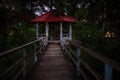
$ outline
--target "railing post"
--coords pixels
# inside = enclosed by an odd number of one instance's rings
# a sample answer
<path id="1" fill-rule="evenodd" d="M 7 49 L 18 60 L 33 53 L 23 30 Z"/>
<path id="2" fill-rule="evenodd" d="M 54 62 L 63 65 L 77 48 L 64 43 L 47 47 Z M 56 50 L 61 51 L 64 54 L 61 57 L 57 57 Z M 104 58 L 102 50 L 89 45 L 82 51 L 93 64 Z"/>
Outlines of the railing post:
<path id="1" fill-rule="evenodd" d="M 42 44 L 43 49 L 41 50 L 45 50 L 46 45 L 47 47 L 47 43 L 46 39 L 43 39 Z"/>
<path id="2" fill-rule="evenodd" d="M 42 50 L 44 50 L 42 48 L 43 40 L 43 39 L 39 41 L 39 49 Z"/>
<path id="3" fill-rule="evenodd" d="M 37 60 L 37 49 L 36 51 L 37 47 L 37 44 L 34 44 L 34 51 L 35 49 L 34 56 L 34 62 L 38 61 Z"/>
<path id="4" fill-rule="evenodd" d="M 77 48 L 77 56 L 76 69 L 76 73 L 79 78 L 80 76 L 80 56 L 81 52 L 80 54 L 80 48 Z"/>
<path id="5" fill-rule="evenodd" d="M 23 48 L 23 60 L 24 58 L 23 63 L 23 69 L 24 67 L 23 75 L 23 79 L 25 77 L 26 73 L 26 67 L 27 63 L 26 62 L 27 52 L 26 48 Z"/>
<path id="6" fill-rule="evenodd" d="M 65 46 L 66 44 L 64 39 L 61 40 L 61 44 L 63 51 L 65 48 Z"/>
<path id="7" fill-rule="evenodd" d="M 106 64 L 105 65 L 105 80 L 112 80 L 112 67 L 110 65 Z"/>

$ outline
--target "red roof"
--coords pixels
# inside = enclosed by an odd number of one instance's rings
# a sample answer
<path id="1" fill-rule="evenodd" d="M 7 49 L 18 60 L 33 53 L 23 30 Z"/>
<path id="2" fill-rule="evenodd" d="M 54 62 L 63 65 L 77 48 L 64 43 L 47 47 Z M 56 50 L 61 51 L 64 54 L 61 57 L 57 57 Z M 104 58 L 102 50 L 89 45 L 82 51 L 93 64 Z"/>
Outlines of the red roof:
<path id="1" fill-rule="evenodd" d="M 58 15 L 60 16 L 56 15 L 55 14 L 53 10 L 52 10 L 48 12 L 47 13 L 37 17 L 32 20 L 32 22 L 36 23 L 43 22 L 50 22 L 48 23 L 53 22 L 72 22 L 72 23 L 77 21 L 73 18 L 71 17 L 70 17 L 67 15 Z"/>

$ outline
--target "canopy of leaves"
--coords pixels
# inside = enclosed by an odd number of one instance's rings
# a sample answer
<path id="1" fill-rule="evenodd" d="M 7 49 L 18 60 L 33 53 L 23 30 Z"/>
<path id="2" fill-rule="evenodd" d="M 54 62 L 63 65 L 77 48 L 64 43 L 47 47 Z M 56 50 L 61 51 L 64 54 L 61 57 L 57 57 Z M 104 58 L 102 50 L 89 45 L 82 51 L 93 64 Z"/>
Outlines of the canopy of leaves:
<path id="1" fill-rule="evenodd" d="M 23 35 L 20 34 L 20 32 L 16 32 L 16 30 L 20 27 L 24 27 L 20 30 L 22 31 L 26 30 L 24 28 L 30 29 L 26 26 L 29 26 L 33 24 L 30 24 L 31 19 L 38 15 L 35 15 L 36 12 L 40 14 L 42 14 L 52 9 L 56 9 L 56 12 L 59 13 L 65 13 L 77 19 L 78 21 L 78 23 L 74 25 L 78 27 L 73 29 L 76 31 L 75 34 L 78 34 L 79 31 L 76 30 L 79 30 L 84 36 L 84 34 L 89 35 L 87 34 L 93 35 L 92 32 L 95 31 L 94 35 L 100 35 L 104 33 L 104 35 L 106 31 L 114 32 L 116 36 L 120 36 L 120 26 L 119 28 L 120 22 L 120 4 L 119 6 L 120 1 L 118 0 L 0 0 L 0 38 L 1 41 L 5 41 L 10 35 L 10 33 L 14 33 L 15 34 L 19 33 L 19 35 L 17 35 L 22 37 Z M 18 26 L 18 24 L 22 24 L 24 26 Z M 25 33 L 24 35 L 26 35 Z"/>

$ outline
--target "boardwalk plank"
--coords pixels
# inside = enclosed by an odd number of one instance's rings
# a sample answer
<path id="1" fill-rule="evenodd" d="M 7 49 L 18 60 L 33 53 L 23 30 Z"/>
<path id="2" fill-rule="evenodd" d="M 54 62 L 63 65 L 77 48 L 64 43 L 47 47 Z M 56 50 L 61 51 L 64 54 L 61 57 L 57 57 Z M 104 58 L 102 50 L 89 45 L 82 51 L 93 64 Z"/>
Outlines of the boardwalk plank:
<path id="1" fill-rule="evenodd" d="M 60 44 L 59 46 L 56 42 L 56 44 L 50 44 L 47 49 L 45 53 L 41 56 L 39 58 L 37 63 L 36 63 L 31 71 L 31 73 L 30 71 L 26 78 L 26 80 L 75 80 L 74 68 L 73 68 L 71 63 L 67 60 L 63 54 L 62 50 L 61 49 Z"/>

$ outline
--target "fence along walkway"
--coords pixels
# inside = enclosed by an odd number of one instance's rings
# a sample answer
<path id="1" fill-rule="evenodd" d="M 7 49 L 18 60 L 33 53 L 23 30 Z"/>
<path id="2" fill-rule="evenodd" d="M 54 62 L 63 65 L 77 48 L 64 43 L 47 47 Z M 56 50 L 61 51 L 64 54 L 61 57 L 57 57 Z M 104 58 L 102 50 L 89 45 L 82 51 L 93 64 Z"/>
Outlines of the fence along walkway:
<path id="1" fill-rule="evenodd" d="M 69 42 L 69 45 L 65 44 L 67 42 L 63 41 L 64 43 L 62 45 L 65 51 L 70 58 L 73 63 L 76 67 L 77 75 L 79 76 L 81 73 L 80 79 L 81 77 L 85 78 L 82 80 L 92 80 L 90 79 L 95 80 L 114 80 L 113 76 L 115 72 L 113 72 L 113 70 L 116 71 L 114 70 L 118 71 L 117 74 L 118 75 L 120 74 L 120 63 L 104 56 L 99 53 L 96 52 L 86 47 L 85 47 L 77 42 Z M 81 51 L 83 51 L 87 54 L 91 56 L 92 56 L 93 60 L 95 57 L 95 60 L 96 58 L 95 63 L 97 59 L 98 60 L 105 66 L 100 68 L 103 68 L 103 74 L 105 75 L 100 75 L 96 69 L 94 69 L 89 63 L 88 65 L 88 61 L 81 56 Z M 118 77 L 116 78 L 114 79 L 116 80 L 120 80 L 120 76 L 116 76 Z M 72 47 L 76 48 L 76 52 L 75 53 L 74 49 L 72 49 Z M 85 71 L 83 68 L 83 67 L 87 69 Z M 96 66 L 95 64 L 94 66 L 98 67 L 99 65 Z M 90 72 L 89 73 L 89 74 L 86 73 Z M 92 78 L 89 77 L 93 76 L 92 77 Z"/>
<path id="2" fill-rule="evenodd" d="M 27 78 L 24 80 L 75 80 L 75 74 L 74 69 L 72 65 L 69 61 L 69 60 L 66 59 L 63 53 L 63 51 L 62 51 L 60 46 L 59 43 L 50 43 L 47 48 L 47 49 L 44 53 L 43 55 L 39 56 L 39 57 L 37 62 L 31 71 L 27 74 Z"/>
<path id="3" fill-rule="evenodd" d="M 42 51 L 45 50 L 46 44 L 47 43 L 41 40 L 36 40 L 34 41 L 33 41 L 21 46 L 10 50 L 2 53 L 0 53 L 0 64 L 3 60 L 3 62 L 7 60 L 8 61 L 9 59 L 6 58 L 10 58 L 10 62 L 14 57 L 15 59 L 15 61 L 11 62 L 14 64 L 12 64 L 4 70 L 1 69 L 3 68 L 2 66 L 7 67 L 3 65 L 1 66 L 0 65 L 0 70 L 2 70 L 1 72 L 0 73 L 0 80 L 23 80 L 23 79 L 26 74 L 25 80 L 75 80 L 75 75 L 74 69 L 71 64 L 67 59 L 66 61 L 64 54 L 66 55 L 68 55 L 65 57 L 69 57 L 70 60 L 73 64 L 76 70 L 77 76 L 79 76 L 79 79 L 84 80 L 91 80 L 90 76 L 91 75 L 89 75 L 85 73 L 89 71 L 94 78 L 93 80 L 112 80 L 112 77 L 111 77 L 113 73 L 112 74 L 113 69 L 114 69 L 120 72 L 120 63 L 117 62 L 111 59 L 105 57 L 94 51 L 90 50 L 90 49 L 78 44 L 79 43 L 74 42 L 70 42 L 67 44 L 69 42 L 64 41 L 62 41 L 61 46 L 56 43 L 54 43 L 50 44 L 44 53 L 44 55 Z M 94 58 L 95 58 L 103 63 L 104 66 L 105 64 L 105 69 L 103 66 L 104 72 L 104 76 L 99 74 L 96 70 L 89 65 L 88 62 L 81 57 L 81 50 L 82 50 L 87 53 Z M 34 62 L 35 64 L 30 72 L 26 73 L 27 67 L 32 61 L 32 63 Z M 21 55 L 22 53 L 22 56 L 19 56 L 20 59 L 15 58 L 16 55 Z M 11 77 L 10 75 L 14 73 L 10 73 L 12 70 L 15 74 Z M 83 65 L 86 69 L 85 72 L 82 68 Z M 15 68 L 21 68 L 16 72 Z M 77 51 L 74 51 L 75 49 L 71 49 L 74 47 Z M 120 76 L 117 77 L 119 78 L 118 80 L 120 79 Z M 62 47 L 63 50 L 61 50 L 61 47 Z M 41 55 L 38 56 L 38 54 L 39 54 Z M 65 53 L 63 54 L 61 53 Z M 38 57 L 37 59 L 37 55 Z M 6 64 L 5 62 L 4 64 Z"/>
<path id="4" fill-rule="evenodd" d="M 37 40 L 33 41 L 23 45 L 10 50 L 0 53 L 0 66 L 1 64 L 0 71 L 1 71 L 0 74 L 0 80 L 22 80 L 26 73 L 27 67 L 30 64 L 34 62 L 36 62 L 38 54 L 41 54 L 41 49 L 42 51 L 45 47 L 45 46 L 42 40 Z M 10 65 L 7 64 L 11 63 L 10 64 Z M 8 68 L 3 68 L 6 67 Z M 7 65 L 9 66 L 6 66 Z"/>

